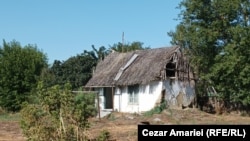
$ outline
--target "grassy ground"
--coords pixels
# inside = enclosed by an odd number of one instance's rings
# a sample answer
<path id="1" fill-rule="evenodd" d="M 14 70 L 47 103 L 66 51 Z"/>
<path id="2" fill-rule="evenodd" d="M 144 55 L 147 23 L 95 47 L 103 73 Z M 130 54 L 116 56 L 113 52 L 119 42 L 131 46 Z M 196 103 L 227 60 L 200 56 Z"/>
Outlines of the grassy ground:
<path id="1" fill-rule="evenodd" d="M 19 113 L 12 114 L 4 113 L 2 114 L 0 114 L 0 122 L 11 121 L 19 121 L 20 119 L 21 118 Z"/>

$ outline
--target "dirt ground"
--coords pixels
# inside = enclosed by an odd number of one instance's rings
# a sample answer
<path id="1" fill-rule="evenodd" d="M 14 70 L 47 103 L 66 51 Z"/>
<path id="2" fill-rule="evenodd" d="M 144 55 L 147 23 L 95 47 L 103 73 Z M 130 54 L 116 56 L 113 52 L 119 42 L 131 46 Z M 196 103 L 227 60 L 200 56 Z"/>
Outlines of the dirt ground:
<path id="1" fill-rule="evenodd" d="M 0 121 L 0 141 L 25 141 L 25 139 L 22 134 L 21 129 L 20 129 L 18 121 Z"/>
<path id="2" fill-rule="evenodd" d="M 148 122 L 151 124 L 210 124 L 250 124 L 250 116 L 243 116 L 239 113 L 222 114 L 222 115 L 211 114 L 201 111 L 197 109 L 167 109 L 160 114 L 156 114 L 151 116 L 147 116 L 135 114 L 131 114 L 114 112 L 111 114 L 101 119 L 95 118 L 90 119 L 91 127 L 87 134 L 89 138 L 95 138 L 100 135 L 101 131 L 108 131 L 110 134 L 110 141 L 137 141 L 137 125 L 143 122 Z M 7 121 L 1 122 L 0 120 L 0 141 L 26 141 L 22 133 L 18 122 L 12 121 Z"/>

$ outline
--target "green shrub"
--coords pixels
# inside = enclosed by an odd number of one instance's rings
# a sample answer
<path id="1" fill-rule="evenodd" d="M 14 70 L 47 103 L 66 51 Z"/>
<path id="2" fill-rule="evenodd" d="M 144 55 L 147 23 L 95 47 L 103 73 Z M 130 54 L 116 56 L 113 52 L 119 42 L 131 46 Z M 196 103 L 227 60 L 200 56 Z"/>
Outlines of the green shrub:
<path id="1" fill-rule="evenodd" d="M 77 94 L 73 94 L 71 91 L 71 86 L 67 83 L 64 88 L 60 88 L 58 84 L 50 88 L 44 88 L 42 83 L 40 83 L 36 92 L 39 98 L 39 102 L 32 104 L 24 104 L 21 113 L 21 127 L 25 136 L 31 141 L 42 140 L 72 141 L 76 140 L 85 140 L 84 131 L 88 129 L 89 125 L 88 118 L 96 115 L 97 111 L 95 107 L 95 94 L 85 94 L 81 93 Z"/>
<path id="2" fill-rule="evenodd" d="M 142 115 L 147 116 L 151 116 L 155 114 L 160 114 L 163 110 L 167 108 L 167 106 L 166 102 L 163 101 L 159 106 L 157 106 L 149 111 L 146 112 Z"/>

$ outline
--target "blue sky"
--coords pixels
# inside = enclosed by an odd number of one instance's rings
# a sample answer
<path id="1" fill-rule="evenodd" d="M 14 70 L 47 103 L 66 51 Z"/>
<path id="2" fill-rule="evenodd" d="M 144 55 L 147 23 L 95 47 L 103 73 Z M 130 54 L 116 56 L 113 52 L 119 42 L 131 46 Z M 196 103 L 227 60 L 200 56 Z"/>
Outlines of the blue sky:
<path id="1" fill-rule="evenodd" d="M 50 64 L 55 60 L 65 61 L 70 57 L 81 53 L 85 50 L 92 50 L 91 45 L 95 45 L 96 49 L 103 45 L 107 48 L 115 43 L 122 42 L 122 34 L 124 31 L 124 39 L 125 43 L 130 43 L 134 41 L 139 41 L 144 43 L 144 46 L 149 46 L 153 48 L 166 46 L 170 46 L 170 42 L 171 38 L 167 35 L 167 32 L 174 30 L 179 21 L 173 20 L 179 17 L 180 10 L 175 8 L 177 7 L 181 0 L 156 0 L 158 1 L 149 0 L 70 0 L 1 0 L 0 15 L 1 20 L 0 25 L 0 31 L 1 47 L 3 38 L 7 42 L 14 40 L 20 42 L 22 46 L 29 44 L 34 44 L 45 53 L 46 53 Z"/>

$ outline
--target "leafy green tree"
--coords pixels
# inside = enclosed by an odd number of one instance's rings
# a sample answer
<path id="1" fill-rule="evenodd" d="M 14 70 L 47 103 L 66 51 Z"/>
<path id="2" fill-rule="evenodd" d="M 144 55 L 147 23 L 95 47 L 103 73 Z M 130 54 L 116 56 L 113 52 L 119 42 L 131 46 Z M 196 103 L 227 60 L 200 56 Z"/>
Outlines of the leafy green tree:
<path id="1" fill-rule="evenodd" d="M 55 60 L 51 68 L 44 70 L 43 75 L 44 76 L 40 79 L 44 82 L 44 85 L 49 87 L 54 85 L 58 85 L 62 86 L 66 83 L 70 83 L 73 89 L 76 90 L 81 87 L 85 85 L 92 75 L 92 68 L 96 65 L 97 61 L 92 57 L 89 55 L 85 55 L 87 54 L 83 53 L 75 56 L 71 57 L 65 61 L 61 62 L 62 61 Z"/>
<path id="2" fill-rule="evenodd" d="M 143 43 L 142 42 L 134 41 L 136 42 L 128 43 L 124 44 L 120 42 L 117 43 L 112 45 L 109 50 L 112 50 L 118 52 L 127 52 L 137 50 L 149 49 L 151 47 L 143 47 Z"/>
<path id="3" fill-rule="evenodd" d="M 47 66 L 47 60 L 46 56 L 42 51 L 38 50 L 36 46 L 32 45 L 27 45 L 23 47 L 16 41 L 14 40 L 8 43 L 3 40 L 3 45 L 0 49 L 0 106 L 4 108 L 9 111 L 16 111 L 20 110 L 22 103 L 28 100 L 31 90 L 35 88 L 37 83 L 38 78 L 40 75 L 43 68 Z"/>
<path id="4" fill-rule="evenodd" d="M 63 80 L 64 74 L 62 64 L 63 66 L 63 62 L 58 60 L 54 60 L 54 62 L 51 67 L 44 71 L 45 75 L 45 77 L 43 77 L 42 81 L 43 81 L 45 86 L 50 86 L 48 87 L 55 85 L 64 85 L 65 81 Z M 48 81 L 45 80 L 48 79 Z M 52 77 L 47 77 L 50 76 Z"/>
<path id="5" fill-rule="evenodd" d="M 239 27 L 232 28 L 231 32 L 233 36 L 230 43 L 225 46 L 223 54 L 219 55 L 215 58 L 216 62 L 211 69 L 211 73 L 209 73 L 207 77 L 215 87 L 218 91 L 220 95 L 224 100 L 232 103 L 236 103 L 245 106 L 250 106 L 250 50 L 250 46 L 249 48 L 250 43 L 249 38 L 250 40 L 250 27 Z"/>
<path id="6" fill-rule="evenodd" d="M 95 65 L 96 65 L 96 61 L 92 58 L 89 56 L 82 54 L 70 58 L 64 62 L 63 61 L 62 67 L 63 73 L 63 77 L 62 77 L 64 81 L 69 82 L 74 90 L 78 89 L 86 84 L 89 79 L 91 78 L 92 74 L 92 70 Z"/>
<path id="7" fill-rule="evenodd" d="M 188 54 L 195 71 L 199 77 L 199 81 L 197 83 L 198 88 L 197 91 L 199 96 L 206 95 L 207 91 L 206 91 L 209 86 L 214 86 L 220 97 L 226 102 L 234 102 L 246 105 L 250 105 L 250 90 L 248 86 L 250 85 L 249 74 L 250 70 L 249 69 L 249 32 L 250 2 L 247 0 L 233 0 L 231 3 L 226 0 L 185 0 L 180 3 L 179 7 L 181 12 L 179 17 L 181 21 L 177 27 L 175 32 L 172 31 L 168 33 L 172 38 L 172 44 L 176 44 L 181 46 L 184 52 Z"/>
<path id="8" fill-rule="evenodd" d="M 60 77 L 56 77 L 56 75 L 52 72 L 51 68 L 47 67 L 49 68 L 44 68 L 41 72 L 41 74 L 39 78 L 40 81 L 43 81 L 45 87 L 50 87 L 56 84 L 57 83 L 59 84 L 61 81 Z"/>

